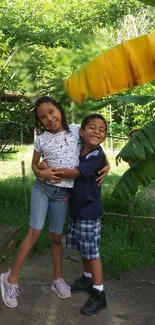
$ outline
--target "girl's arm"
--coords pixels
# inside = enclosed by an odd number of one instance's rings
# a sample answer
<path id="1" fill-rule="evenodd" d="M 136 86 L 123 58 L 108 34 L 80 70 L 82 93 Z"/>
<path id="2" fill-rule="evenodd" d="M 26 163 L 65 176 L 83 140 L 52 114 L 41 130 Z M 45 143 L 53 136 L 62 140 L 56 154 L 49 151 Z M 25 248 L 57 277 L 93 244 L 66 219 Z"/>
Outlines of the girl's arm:
<path id="1" fill-rule="evenodd" d="M 34 150 L 33 154 L 32 159 L 31 167 L 33 171 L 36 176 L 40 176 L 40 171 L 37 166 L 37 165 L 39 162 L 41 155 L 40 153 Z"/>

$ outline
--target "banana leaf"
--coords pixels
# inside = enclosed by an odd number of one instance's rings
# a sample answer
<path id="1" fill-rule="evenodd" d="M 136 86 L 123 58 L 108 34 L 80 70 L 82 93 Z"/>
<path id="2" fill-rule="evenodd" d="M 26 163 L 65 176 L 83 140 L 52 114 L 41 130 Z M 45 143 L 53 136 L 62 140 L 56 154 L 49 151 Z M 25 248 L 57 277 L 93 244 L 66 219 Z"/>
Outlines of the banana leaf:
<path id="1" fill-rule="evenodd" d="M 155 178 L 155 151 L 152 155 L 148 156 L 147 160 L 142 160 L 136 163 L 126 171 L 117 183 L 112 193 L 112 196 L 120 200 L 125 199 L 125 200 L 130 198 L 128 197 L 135 195 L 137 191 L 140 184 L 144 186 L 144 187 L 149 185 Z"/>
<path id="2" fill-rule="evenodd" d="M 103 100 L 102 102 L 98 103 L 91 108 L 94 110 L 99 110 L 104 107 L 110 104 L 114 104 L 118 102 L 126 103 L 132 103 L 136 105 L 145 105 L 153 101 L 155 101 L 155 96 L 135 95 L 131 96 L 116 96 L 109 99 Z"/>
<path id="3" fill-rule="evenodd" d="M 151 6 L 155 6 L 155 0 L 138 0 L 141 2 L 147 5 Z"/>
<path id="4" fill-rule="evenodd" d="M 148 123 L 132 137 L 129 141 L 122 149 L 116 157 L 116 161 L 117 165 L 118 163 L 122 158 L 125 162 L 126 161 L 130 160 L 134 162 L 145 160 L 151 155 L 155 152 L 155 120 Z"/>
<path id="5" fill-rule="evenodd" d="M 78 103 L 82 102 L 86 99 L 91 97 L 97 100 L 102 98 L 102 97 L 123 92 L 136 86 L 141 85 L 155 80 L 155 66 L 154 62 L 155 52 L 155 32 L 147 35 L 141 36 L 127 41 L 119 45 L 100 55 L 95 59 L 73 74 L 67 79 L 64 82 L 65 89 L 67 90 L 71 98 Z"/>

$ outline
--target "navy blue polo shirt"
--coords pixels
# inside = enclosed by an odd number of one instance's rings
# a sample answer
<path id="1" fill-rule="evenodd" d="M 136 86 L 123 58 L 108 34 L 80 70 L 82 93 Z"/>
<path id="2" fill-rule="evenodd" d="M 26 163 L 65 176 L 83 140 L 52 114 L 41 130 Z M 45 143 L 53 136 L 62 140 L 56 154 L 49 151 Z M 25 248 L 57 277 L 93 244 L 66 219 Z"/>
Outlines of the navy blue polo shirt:
<path id="1" fill-rule="evenodd" d="M 105 155 L 101 147 L 99 145 L 96 149 L 90 152 L 85 155 L 80 157 L 79 165 L 77 168 L 80 172 L 83 175 L 76 179 L 75 182 L 74 188 L 70 190 L 69 203 L 69 209 L 71 218 L 75 220 L 79 219 L 84 220 L 93 220 L 101 217 L 103 212 L 102 210 L 101 193 L 101 188 L 95 180 L 99 176 L 98 171 L 106 166 L 106 160 Z"/>

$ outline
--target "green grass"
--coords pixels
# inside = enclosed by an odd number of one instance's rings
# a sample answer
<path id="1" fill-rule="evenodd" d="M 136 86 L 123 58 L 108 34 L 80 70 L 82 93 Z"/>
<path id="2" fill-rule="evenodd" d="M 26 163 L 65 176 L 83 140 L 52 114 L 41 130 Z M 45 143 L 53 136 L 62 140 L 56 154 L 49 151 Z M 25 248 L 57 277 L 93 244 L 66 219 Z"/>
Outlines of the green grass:
<path id="1" fill-rule="evenodd" d="M 0 207 L 1 223 L 12 224 L 19 225 L 21 230 L 18 237 L 17 245 L 19 245 L 21 241 L 25 236 L 27 232 L 29 224 L 29 208 L 30 196 L 28 192 L 28 206 L 26 206 L 24 198 L 24 191 L 23 187 L 22 180 L 21 178 L 11 178 L 4 181 L 1 181 L 0 186 L 0 194 L 1 192 L 0 201 Z M 48 246 L 49 248 L 48 229 L 48 225 L 46 224 L 43 232 L 37 244 L 34 248 L 35 252 L 36 250 L 41 251 Z"/>
<path id="2" fill-rule="evenodd" d="M 108 216 L 107 218 L 103 219 L 102 231 L 101 244 L 101 254 L 105 271 L 115 278 L 120 278 L 120 273 L 129 269 L 142 267 L 147 266 L 155 265 L 155 225 L 151 227 L 146 227 L 142 221 L 133 220 L 131 224 L 128 223 L 127 220 L 120 220 L 119 218 L 115 218 L 115 222 L 109 222 Z"/>
<path id="3" fill-rule="evenodd" d="M 101 255 L 105 272 L 118 279 L 121 272 L 133 268 L 142 267 L 148 265 L 155 265 L 155 251 L 154 247 L 155 237 L 155 226 L 147 227 L 143 224 L 143 221 L 132 220 L 130 225 L 127 220 L 123 220 L 116 215 L 112 218 L 105 214 L 102 223 Z M 10 160 L 0 161 L 1 178 L 0 181 L 0 209 L 1 223 L 5 223 L 19 225 L 21 230 L 18 237 L 17 248 L 26 234 L 29 224 L 29 216 L 30 190 L 33 182 L 32 175 L 29 173 L 30 169 L 32 150 L 32 145 L 27 148 L 23 147 L 21 151 Z M 108 156 L 112 166 L 110 173 L 104 181 L 102 189 L 102 196 L 105 212 L 127 213 L 128 206 L 128 202 L 118 202 L 111 197 L 110 194 L 117 180 L 127 167 L 125 163 L 116 168 L 113 156 Z M 50 242 L 48 232 L 48 222 L 47 222 L 40 238 L 33 249 L 34 252 L 41 252 L 50 247 Z M 26 194 L 23 184 L 21 173 L 21 160 L 25 160 L 26 171 L 26 175 L 29 175 L 26 181 Z M 26 195 L 27 203 L 26 205 L 25 196 Z M 140 212 L 142 216 L 142 206 Z M 67 223 L 65 226 L 65 231 L 67 228 Z"/>

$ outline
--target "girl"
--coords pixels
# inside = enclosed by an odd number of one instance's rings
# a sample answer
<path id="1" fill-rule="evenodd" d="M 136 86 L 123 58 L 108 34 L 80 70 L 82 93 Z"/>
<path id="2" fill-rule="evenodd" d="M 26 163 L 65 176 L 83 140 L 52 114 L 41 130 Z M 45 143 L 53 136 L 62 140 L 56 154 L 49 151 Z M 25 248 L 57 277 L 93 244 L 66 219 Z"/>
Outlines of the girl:
<path id="1" fill-rule="evenodd" d="M 60 104 L 48 96 L 43 96 L 36 103 L 35 108 L 36 128 L 41 133 L 37 137 L 34 146 L 34 151 L 32 161 L 32 170 L 37 177 L 33 189 L 31 198 L 30 221 L 30 227 L 27 235 L 20 246 L 12 269 L 5 273 L 1 274 L 0 280 L 2 297 L 3 301 L 8 307 L 13 308 L 18 305 L 17 297 L 19 293 L 18 286 L 18 279 L 20 270 L 27 256 L 39 237 L 43 228 L 45 221 L 47 212 L 48 212 L 50 237 L 52 243 L 51 248 L 54 270 L 54 280 L 51 289 L 61 298 L 69 298 L 71 294 L 70 288 L 62 278 L 62 247 L 61 238 L 63 231 L 64 224 L 67 212 L 68 189 L 74 187 L 74 179 L 62 179 L 58 177 L 61 173 L 50 167 L 51 166 L 59 168 L 74 168 L 78 166 L 80 149 L 79 140 L 79 126 L 75 125 L 68 126 L 64 112 Z M 41 156 L 43 156 L 49 167 L 43 171 L 38 168 L 38 164 Z M 60 182 L 53 185 L 51 180 Z M 104 174 L 109 168 L 101 170 Z"/>

